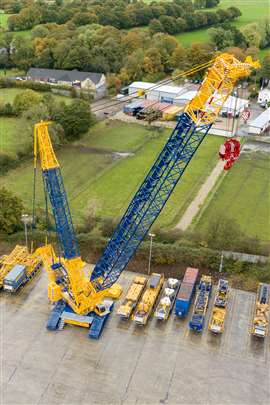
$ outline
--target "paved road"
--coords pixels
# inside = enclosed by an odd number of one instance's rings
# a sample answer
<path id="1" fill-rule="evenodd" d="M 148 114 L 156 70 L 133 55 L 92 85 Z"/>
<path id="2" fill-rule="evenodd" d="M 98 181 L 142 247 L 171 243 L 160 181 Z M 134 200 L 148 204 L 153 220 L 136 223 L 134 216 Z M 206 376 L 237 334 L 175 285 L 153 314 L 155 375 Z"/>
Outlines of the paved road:
<path id="1" fill-rule="evenodd" d="M 201 336 L 189 332 L 187 320 L 176 320 L 173 315 L 166 324 L 157 324 L 153 318 L 145 328 L 136 327 L 132 322 L 120 322 L 114 313 L 108 323 L 100 341 L 90 340 L 85 329 L 74 327 L 67 327 L 61 332 L 48 332 L 45 328 L 49 307 L 46 296 L 46 275 L 42 274 L 39 278 L 22 290 L 18 296 L 7 296 L 1 292 L 1 321 L 2 389 L 2 404 L 161 404 L 227 404 L 240 405 L 269 404 L 269 338 L 264 342 L 252 342 L 248 332 L 249 324 L 255 295 L 237 290 L 232 291 L 225 333 L 222 337 L 212 336 L 205 330 Z M 133 274 L 126 272 L 121 276 L 120 282 L 126 290 Z"/>

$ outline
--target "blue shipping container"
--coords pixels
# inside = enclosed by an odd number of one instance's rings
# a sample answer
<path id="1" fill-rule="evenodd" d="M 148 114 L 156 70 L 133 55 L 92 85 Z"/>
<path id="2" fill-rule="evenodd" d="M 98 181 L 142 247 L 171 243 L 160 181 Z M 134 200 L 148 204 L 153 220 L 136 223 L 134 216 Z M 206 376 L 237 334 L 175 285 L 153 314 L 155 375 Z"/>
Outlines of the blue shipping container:
<path id="1" fill-rule="evenodd" d="M 192 283 L 194 284 L 186 283 L 182 283 L 176 300 L 175 309 L 175 314 L 180 317 L 185 317 L 188 313 L 189 309 L 195 289 L 196 282 Z"/>
<path id="2" fill-rule="evenodd" d="M 139 100 L 135 101 L 124 106 L 123 111 L 123 112 L 127 114 L 131 114 L 134 110 L 136 108 L 140 107 L 143 102 L 143 100 L 137 101 Z"/>
<path id="3" fill-rule="evenodd" d="M 4 279 L 3 286 L 5 290 L 12 291 L 16 291 L 23 283 L 26 279 L 27 275 L 26 274 L 26 267 L 23 265 L 19 265 L 19 264 L 14 266 Z"/>

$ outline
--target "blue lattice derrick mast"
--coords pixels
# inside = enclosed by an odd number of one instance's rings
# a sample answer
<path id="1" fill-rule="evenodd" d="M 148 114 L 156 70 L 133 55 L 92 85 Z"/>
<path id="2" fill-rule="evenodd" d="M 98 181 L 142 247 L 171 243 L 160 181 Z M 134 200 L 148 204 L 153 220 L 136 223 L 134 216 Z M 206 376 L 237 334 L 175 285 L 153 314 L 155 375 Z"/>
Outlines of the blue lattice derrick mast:
<path id="1" fill-rule="evenodd" d="M 176 185 L 180 179 L 196 151 L 208 132 L 212 124 L 205 125 L 197 127 L 188 114 L 183 113 L 166 144 L 139 188 L 116 229 L 103 254 L 97 263 L 91 275 L 91 280 L 95 280 L 99 277 L 103 277 L 103 281 L 101 285 L 97 285 L 97 289 L 105 289 L 111 286 L 115 282 L 134 254 L 152 225 L 157 218 Z"/>
<path id="2" fill-rule="evenodd" d="M 58 236 L 59 241 L 62 255 L 67 259 L 71 259 L 80 256 L 80 253 L 78 244 L 74 229 L 69 207 L 60 169 L 59 166 L 51 169 L 45 170 L 42 171 L 45 183 L 45 192 L 48 193 L 52 208 L 55 221 L 56 229 Z"/>

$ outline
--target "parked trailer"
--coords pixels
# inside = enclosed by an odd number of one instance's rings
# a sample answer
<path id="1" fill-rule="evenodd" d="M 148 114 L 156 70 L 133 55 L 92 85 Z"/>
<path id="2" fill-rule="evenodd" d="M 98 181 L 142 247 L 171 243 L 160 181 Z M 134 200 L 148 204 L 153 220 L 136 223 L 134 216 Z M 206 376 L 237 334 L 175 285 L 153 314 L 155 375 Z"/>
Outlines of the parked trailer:
<path id="1" fill-rule="evenodd" d="M 253 315 L 251 333 L 254 337 L 255 336 L 263 338 L 267 336 L 268 332 L 269 314 L 269 303 L 270 287 L 268 284 L 260 283 L 258 287 L 256 301 Z"/>
<path id="2" fill-rule="evenodd" d="M 227 280 L 221 279 L 220 278 L 218 285 L 213 308 L 209 323 L 209 330 L 214 333 L 219 334 L 223 333 L 224 331 L 225 319 L 226 316 L 229 291 L 229 284 Z"/>
<path id="3" fill-rule="evenodd" d="M 162 295 L 155 312 L 155 317 L 159 320 L 167 320 L 173 308 L 177 295 L 180 285 L 180 280 L 173 278 L 169 278 L 165 283 L 165 287 L 163 291 Z"/>
<path id="4" fill-rule="evenodd" d="M 196 268 L 192 268 L 188 267 L 186 270 L 185 274 L 178 293 L 176 301 L 175 310 L 175 315 L 176 315 L 183 318 L 184 316 L 185 318 L 188 313 L 189 309 L 193 295 L 195 290 L 196 282 L 198 276 L 199 270 Z"/>
<path id="5" fill-rule="evenodd" d="M 196 296 L 192 317 L 189 323 L 190 329 L 194 331 L 201 332 L 204 326 L 206 313 L 207 310 L 212 289 L 212 284 L 211 277 L 203 275 L 201 278 Z"/>
<path id="6" fill-rule="evenodd" d="M 142 276 L 135 276 L 130 286 L 126 296 L 123 302 L 119 308 L 118 307 L 117 313 L 121 318 L 122 319 L 129 319 L 132 313 L 135 309 L 142 294 L 145 288 L 147 282 L 147 278 Z"/>
<path id="7" fill-rule="evenodd" d="M 41 267 L 41 262 L 36 258 L 29 257 L 25 264 L 16 264 L 6 276 L 3 282 L 3 289 L 7 291 L 12 293 L 16 292 L 19 288 L 31 280 L 36 274 Z"/>
<path id="8" fill-rule="evenodd" d="M 28 252 L 27 248 L 22 246 L 17 245 L 14 249 L 10 254 L 11 255 L 5 257 L 0 272 L 0 287 L 2 286 L 4 290 L 14 293 L 23 285 L 30 281 L 36 274 L 41 267 L 42 263 L 39 255 L 34 252 L 33 254 Z"/>
<path id="9" fill-rule="evenodd" d="M 147 285 L 147 288 L 142 297 L 138 305 L 132 318 L 136 324 L 141 325 L 145 325 L 150 317 L 151 313 L 156 302 L 163 285 L 164 281 L 164 275 L 162 274 L 152 273 Z"/>

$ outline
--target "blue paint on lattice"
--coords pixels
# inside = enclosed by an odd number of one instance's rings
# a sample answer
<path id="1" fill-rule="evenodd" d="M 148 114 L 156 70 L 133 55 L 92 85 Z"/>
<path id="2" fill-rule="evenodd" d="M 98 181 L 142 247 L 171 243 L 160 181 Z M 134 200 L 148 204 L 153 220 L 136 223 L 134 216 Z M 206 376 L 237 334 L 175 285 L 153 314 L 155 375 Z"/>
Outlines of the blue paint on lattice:
<path id="1" fill-rule="evenodd" d="M 103 254 L 97 263 L 91 276 L 91 280 L 94 280 L 101 276 L 103 279 L 102 285 L 97 285 L 97 289 L 104 289 L 109 287 L 116 281 L 123 270 L 125 268 L 161 211 L 176 185 L 180 179 L 196 151 L 210 129 L 211 124 L 197 127 L 188 114 L 184 113 L 180 117 L 178 122 L 172 134 L 138 190 L 116 229 Z"/>
<path id="2" fill-rule="evenodd" d="M 62 255 L 67 259 L 71 259 L 80 256 L 79 248 L 73 225 L 69 207 L 61 173 L 60 168 L 52 168 L 54 169 L 44 170 L 43 172 L 43 176 L 45 183 L 45 192 L 47 192 L 49 196 L 52 208 L 55 221 L 56 229 L 60 245 Z"/>

